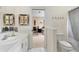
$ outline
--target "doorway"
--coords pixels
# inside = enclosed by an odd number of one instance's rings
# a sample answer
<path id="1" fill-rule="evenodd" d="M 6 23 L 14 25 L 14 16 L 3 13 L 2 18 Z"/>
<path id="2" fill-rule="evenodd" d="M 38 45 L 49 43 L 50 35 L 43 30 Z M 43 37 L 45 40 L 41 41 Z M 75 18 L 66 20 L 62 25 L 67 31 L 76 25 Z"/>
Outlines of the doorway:
<path id="1" fill-rule="evenodd" d="M 32 48 L 44 48 L 45 44 L 45 10 L 43 9 L 32 9 Z"/>

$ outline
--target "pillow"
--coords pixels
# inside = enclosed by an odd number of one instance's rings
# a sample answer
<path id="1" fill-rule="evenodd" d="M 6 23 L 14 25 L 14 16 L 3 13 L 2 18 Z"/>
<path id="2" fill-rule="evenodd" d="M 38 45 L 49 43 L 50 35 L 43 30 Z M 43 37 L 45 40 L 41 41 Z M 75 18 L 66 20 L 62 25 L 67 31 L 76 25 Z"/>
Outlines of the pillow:
<path id="1" fill-rule="evenodd" d="M 0 40 L 5 40 L 7 37 L 5 34 L 0 34 Z"/>
<path id="2" fill-rule="evenodd" d="M 0 34 L 2 32 L 2 28 L 0 28 Z"/>

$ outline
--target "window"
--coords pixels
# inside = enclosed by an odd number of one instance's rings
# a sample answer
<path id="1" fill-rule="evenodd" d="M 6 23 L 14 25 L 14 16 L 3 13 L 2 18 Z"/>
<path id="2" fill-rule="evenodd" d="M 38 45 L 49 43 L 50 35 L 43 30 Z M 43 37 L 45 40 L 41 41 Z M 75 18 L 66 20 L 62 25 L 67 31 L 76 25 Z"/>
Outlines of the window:
<path id="1" fill-rule="evenodd" d="M 29 16 L 26 14 L 20 14 L 19 19 L 19 24 L 22 25 L 28 25 L 29 23 Z"/>
<path id="2" fill-rule="evenodd" d="M 14 25 L 15 23 L 14 15 L 12 14 L 4 14 L 3 19 L 4 25 Z"/>

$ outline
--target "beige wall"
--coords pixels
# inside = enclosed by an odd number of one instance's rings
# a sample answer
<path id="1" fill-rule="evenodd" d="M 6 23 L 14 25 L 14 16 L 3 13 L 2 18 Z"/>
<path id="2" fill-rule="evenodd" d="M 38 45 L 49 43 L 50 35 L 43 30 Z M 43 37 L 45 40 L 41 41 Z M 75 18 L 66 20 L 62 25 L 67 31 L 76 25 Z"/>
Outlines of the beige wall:
<path id="1" fill-rule="evenodd" d="M 29 12 L 31 11 L 30 8 L 31 7 L 26 7 L 22 6 L 18 7 L 20 6 L 3 6 L 2 8 L 1 6 L 0 13 L 0 26 L 3 27 L 3 15 L 6 14 L 14 14 L 15 16 L 15 26 L 18 27 L 18 30 L 26 31 L 26 29 L 30 27 L 30 23 L 29 21 L 29 25 L 24 26 L 20 26 L 19 23 L 19 14 L 28 14 L 30 16 L 31 13 Z"/>
<path id="2" fill-rule="evenodd" d="M 63 6 L 62 8 L 61 6 L 58 7 L 58 6 L 53 6 L 53 7 L 52 6 L 51 7 L 46 7 L 45 10 L 46 11 L 46 26 L 48 29 L 47 29 L 47 35 L 46 36 L 47 36 L 47 48 L 48 48 L 48 51 L 57 51 L 57 43 L 56 43 L 57 42 L 55 35 L 57 30 L 57 33 L 64 33 L 64 39 L 63 40 L 67 40 L 67 16 L 68 16 L 68 11 L 71 10 L 72 8 L 74 8 L 72 5 L 71 7 Z M 56 29 L 56 30 L 53 30 Z M 53 33 L 55 33 L 53 34 Z M 55 31 L 55 32 L 54 32 Z"/>
<path id="3" fill-rule="evenodd" d="M 33 19 L 33 23 L 32 23 L 34 27 L 34 20 L 36 20 L 36 27 L 39 26 L 39 27 L 43 27 L 44 25 L 44 17 L 33 17 L 32 21 Z M 41 23 L 40 24 L 40 22 L 41 22 Z"/>

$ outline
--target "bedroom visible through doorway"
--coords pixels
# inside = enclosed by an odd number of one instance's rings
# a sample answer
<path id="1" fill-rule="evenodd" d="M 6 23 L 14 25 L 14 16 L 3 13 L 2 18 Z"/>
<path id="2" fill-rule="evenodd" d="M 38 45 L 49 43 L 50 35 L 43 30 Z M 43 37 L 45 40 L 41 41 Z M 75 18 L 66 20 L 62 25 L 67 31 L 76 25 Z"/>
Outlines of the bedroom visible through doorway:
<path id="1" fill-rule="evenodd" d="M 44 32 L 45 30 L 45 23 L 44 25 L 45 21 L 45 10 L 43 9 L 33 9 L 32 12 L 32 25 L 33 25 L 32 29 L 33 27 L 32 31 L 33 35 L 32 36 L 32 48 L 44 48 L 44 44 L 45 36 Z"/>

